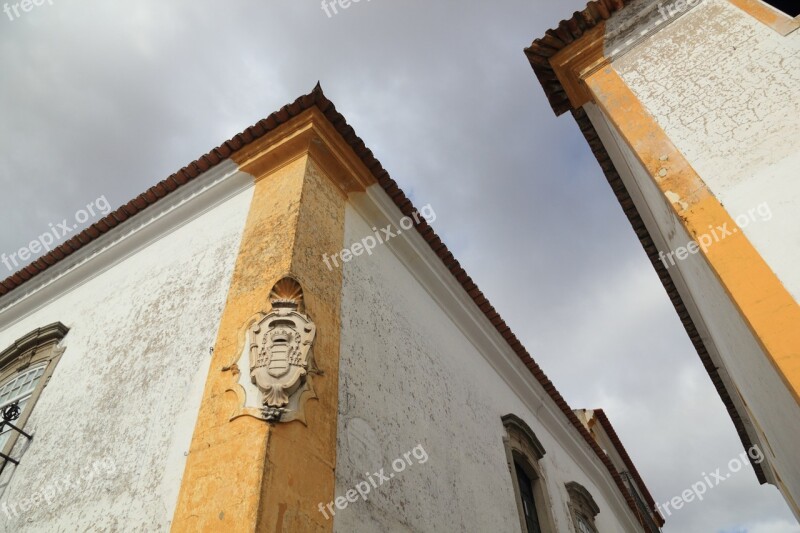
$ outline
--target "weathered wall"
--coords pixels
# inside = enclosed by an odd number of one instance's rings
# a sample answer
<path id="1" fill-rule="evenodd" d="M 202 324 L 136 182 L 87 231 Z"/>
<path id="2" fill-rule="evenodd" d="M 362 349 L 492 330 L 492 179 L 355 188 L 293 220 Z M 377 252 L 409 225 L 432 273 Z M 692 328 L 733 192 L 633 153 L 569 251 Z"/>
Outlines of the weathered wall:
<path id="1" fill-rule="evenodd" d="M 4 347 L 31 330 L 58 320 L 71 328 L 63 344 L 67 349 L 35 408 L 27 428 L 36 434 L 1 501 L 9 508 L 15 506 L 16 513 L 0 513 L 0 531 L 45 531 L 110 530 L 167 531 L 174 510 L 185 460 L 217 330 L 253 189 L 245 189 L 215 208 L 204 213 L 77 286 L 27 316 L 11 324 L 3 324 L 4 315 L 0 315 L 0 346 Z M 80 489 L 59 493 L 48 502 L 40 502 L 27 511 L 20 510 L 20 502 L 68 477 L 80 483 Z M 85 479 L 95 463 L 100 465 L 92 479 Z"/>
<path id="2" fill-rule="evenodd" d="M 669 268 L 670 274 L 710 352 L 725 374 L 729 374 L 736 386 L 730 390 L 731 395 L 740 394 L 763 430 L 758 432 L 761 450 L 795 496 L 800 495 L 800 464 L 797 460 L 796 442 L 800 442 L 800 426 L 797 422 L 797 404 L 712 270 L 701 255 L 695 254 Z M 691 238 L 665 197 L 636 156 L 597 108 L 591 104 L 586 106 L 586 110 L 617 168 L 655 243 L 660 250 L 674 250 L 689 243 Z M 739 409 L 744 417 L 747 413 L 740 404 Z M 764 446 L 763 442 L 769 442 L 772 446 Z"/>
<path id="3" fill-rule="evenodd" d="M 734 218 L 766 202 L 773 216 L 747 224 L 743 231 L 795 299 L 800 302 L 800 271 L 796 264 L 800 244 L 800 223 L 797 206 L 800 201 L 800 182 L 797 178 L 800 160 L 800 30 L 785 36 L 725 0 L 704 0 L 662 30 L 655 33 L 614 61 L 614 67 L 712 191 Z"/>
<path id="4" fill-rule="evenodd" d="M 344 510 L 336 510 L 334 529 L 341 532 L 408 531 L 481 531 L 518 532 L 520 526 L 503 443 L 502 415 L 513 413 L 527 421 L 547 451 L 542 463 L 558 531 L 568 531 L 565 482 L 575 480 L 587 487 L 602 509 L 597 519 L 600 531 L 630 531 L 606 500 L 612 485 L 598 486 L 566 450 L 566 442 L 582 438 L 572 429 L 546 428 L 535 413 L 525 405 L 483 355 L 392 251 L 391 245 L 379 245 L 372 255 L 359 256 L 344 265 L 340 362 L 340 412 L 335 494 L 340 497 L 382 467 L 392 473 L 391 462 L 421 444 L 429 458 L 424 464 L 414 463 L 385 484 L 371 490 L 366 502 L 359 498 Z M 349 245 L 371 234 L 376 221 L 368 222 L 349 205 L 346 215 L 345 243 Z M 603 469 L 596 457 L 590 468 L 597 475 Z M 439 260 L 428 250 L 432 264 Z"/>
<path id="5" fill-rule="evenodd" d="M 795 267 L 800 244 L 800 220 L 797 209 L 800 193 L 797 171 L 800 162 L 800 30 L 785 35 L 727 0 L 704 0 L 637 41 L 613 36 L 622 24 L 612 24 L 605 52 L 612 55 L 613 69 L 700 179 L 734 222 L 727 225 L 733 236 L 709 248 L 713 269 L 700 253 L 678 262 L 670 272 L 713 357 L 735 385 L 727 384 L 740 412 L 749 425 L 776 475 L 770 479 L 779 485 L 796 514 L 800 515 L 800 465 L 794 448 L 800 439 L 797 401 L 786 385 L 797 381 L 797 349 L 785 328 L 772 328 L 764 316 L 771 316 L 773 324 L 795 312 L 800 298 L 800 271 Z M 685 229 L 690 215 L 683 211 L 681 222 L 668 202 L 692 205 L 694 194 L 703 195 L 704 190 L 686 190 L 668 199 L 653 181 L 654 169 L 644 167 L 617 133 L 591 105 L 586 107 L 606 146 L 621 148 L 611 156 L 660 250 L 669 253 L 692 241 Z M 746 255 L 725 257 L 722 246 L 732 245 L 737 233 L 745 235 L 752 246 L 773 272 L 749 270 L 755 264 Z M 694 228 L 697 239 L 717 233 L 718 227 Z M 663 180 L 676 179 L 671 173 L 672 161 L 665 156 Z M 786 300 L 771 299 L 786 287 Z M 651 138 L 649 147 L 668 151 Z M 760 300 L 771 304 L 758 308 Z"/>

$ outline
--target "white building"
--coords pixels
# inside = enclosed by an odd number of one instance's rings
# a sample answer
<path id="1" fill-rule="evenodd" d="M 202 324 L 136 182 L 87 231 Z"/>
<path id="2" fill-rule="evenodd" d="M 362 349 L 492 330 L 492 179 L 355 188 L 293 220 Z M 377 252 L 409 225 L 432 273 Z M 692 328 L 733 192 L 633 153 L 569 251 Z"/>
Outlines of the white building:
<path id="1" fill-rule="evenodd" d="M 664 285 L 722 399 L 748 452 L 756 445 L 767 460 L 752 463 L 760 482 L 775 484 L 800 520 L 800 271 L 797 267 L 800 251 L 800 4 L 796 0 L 635 0 L 590 2 L 587 8 L 534 42 L 525 52 L 557 115 L 571 110 Z"/>
<path id="2" fill-rule="evenodd" d="M 631 469 L 605 453 L 430 227 L 436 212 L 428 205 L 417 211 L 318 88 L 198 159 L 0 285 L 0 408 L 19 402 L 21 416 L 11 422 L 33 437 L 5 428 L 3 452 L 19 465 L 7 461 L 1 476 L 0 527 L 6 531 L 359 531 L 652 532 L 661 518 L 643 511 L 630 487 L 619 469 Z"/>

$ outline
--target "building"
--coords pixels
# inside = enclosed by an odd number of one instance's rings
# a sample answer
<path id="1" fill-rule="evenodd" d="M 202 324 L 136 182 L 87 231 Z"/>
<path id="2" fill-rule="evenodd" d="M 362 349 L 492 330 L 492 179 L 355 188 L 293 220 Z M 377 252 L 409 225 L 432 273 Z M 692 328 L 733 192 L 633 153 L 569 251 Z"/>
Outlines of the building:
<path id="1" fill-rule="evenodd" d="M 5 531 L 99 530 L 348 532 L 399 531 L 650 531 L 654 516 L 636 504 L 646 489 L 637 474 L 635 494 L 624 474 L 636 471 L 605 452 L 431 228 L 436 211 L 429 204 L 417 211 L 319 87 L 193 162 L 0 284 L 0 409 L 22 434 L 5 424 L 0 523 Z"/>
<path id="2" fill-rule="evenodd" d="M 634 464 L 607 416 L 602 409 L 589 410 L 581 409 L 574 412 L 598 445 L 609 457 L 612 463 L 622 477 L 628 490 L 645 518 L 650 531 L 659 531 L 659 526 L 664 526 L 663 515 L 647 488 Z"/>
<path id="3" fill-rule="evenodd" d="M 525 53 L 556 114 L 571 112 L 587 140 L 670 297 L 748 452 L 756 445 L 767 459 L 753 465 L 760 482 L 775 484 L 800 520 L 800 405 L 800 273 L 796 265 L 800 245 L 800 183 L 797 179 L 800 157 L 800 6 L 793 1 L 727 0 L 628 1 L 597 0 L 532 43 Z"/>

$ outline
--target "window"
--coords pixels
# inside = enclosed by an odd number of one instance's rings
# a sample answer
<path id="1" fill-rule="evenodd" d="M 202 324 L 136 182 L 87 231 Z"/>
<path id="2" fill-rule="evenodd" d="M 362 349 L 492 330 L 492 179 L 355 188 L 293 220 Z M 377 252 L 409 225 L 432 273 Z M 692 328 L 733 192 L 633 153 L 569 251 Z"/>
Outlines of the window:
<path id="1" fill-rule="evenodd" d="M 797 0 L 763 0 L 764 2 L 790 16 L 793 17 L 800 15 L 800 2 Z"/>
<path id="2" fill-rule="evenodd" d="M 64 350 L 58 346 L 69 330 L 62 323 L 56 323 L 38 329 L 19 339 L 0 353 L 0 411 L 13 404 L 19 406 L 19 417 L 12 422 L 18 429 L 24 429 L 34 407 Z M 0 452 L 18 462 L 30 441 L 8 426 L 4 426 L 0 434 Z M 12 476 L 17 465 L 0 457 L 0 495 L 4 491 Z"/>
<path id="3" fill-rule="evenodd" d="M 36 367 L 21 371 L 14 375 L 0 387 L 0 412 L 9 405 L 16 403 L 23 413 L 25 408 L 41 378 L 46 367 L 43 363 L 36 366 Z M 0 450 L 4 446 L 13 430 L 7 426 L 0 433 Z"/>
<path id="4" fill-rule="evenodd" d="M 523 421 L 514 415 L 506 415 L 502 419 L 507 434 L 504 440 L 509 468 L 516 497 L 521 531 L 525 533 L 555 533 L 554 522 L 550 510 L 550 500 L 546 491 L 546 485 L 542 467 L 539 461 L 545 456 L 545 450 L 528 425 Z"/>
<path id="5" fill-rule="evenodd" d="M 577 533 L 598 533 L 595 524 L 595 517 L 599 512 L 599 508 L 590 493 L 581 485 L 575 482 L 571 482 L 566 484 L 567 491 L 569 496 L 569 507 Z"/>
<path id="6" fill-rule="evenodd" d="M 576 524 L 578 529 L 578 533 L 595 533 L 594 527 L 590 526 L 586 518 L 581 515 L 576 515 Z"/>
<path id="7" fill-rule="evenodd" d="M 527 533 L 541 533 L 541 529 L 533 493 L 533 483 L 519 463 L 515 462 L 515 467 L 518 485 L 523 509 L 523 513 L 527 529 Z"/>

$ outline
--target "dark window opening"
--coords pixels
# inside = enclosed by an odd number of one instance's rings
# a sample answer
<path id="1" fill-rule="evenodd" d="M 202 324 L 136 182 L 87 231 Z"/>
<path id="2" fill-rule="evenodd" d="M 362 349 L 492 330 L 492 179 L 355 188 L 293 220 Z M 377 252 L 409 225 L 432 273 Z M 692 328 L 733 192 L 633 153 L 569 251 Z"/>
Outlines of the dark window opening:
<path id="1" fill-rule="evenodd" d="M 522 468 L 517 464 L 515 464 L 516 474 L 520 492 L 527 529 L 527 533 L 541 533 L 541 529 L 536 508 L 533 492 L 533 483 Z"/>
<path id="2" fill-rule="evenodd" d="M 797 0 L 763 0 L 768 4 L 773 7 L 787 14 L 792 17 L 800 16 L 800 2 Z"/>

